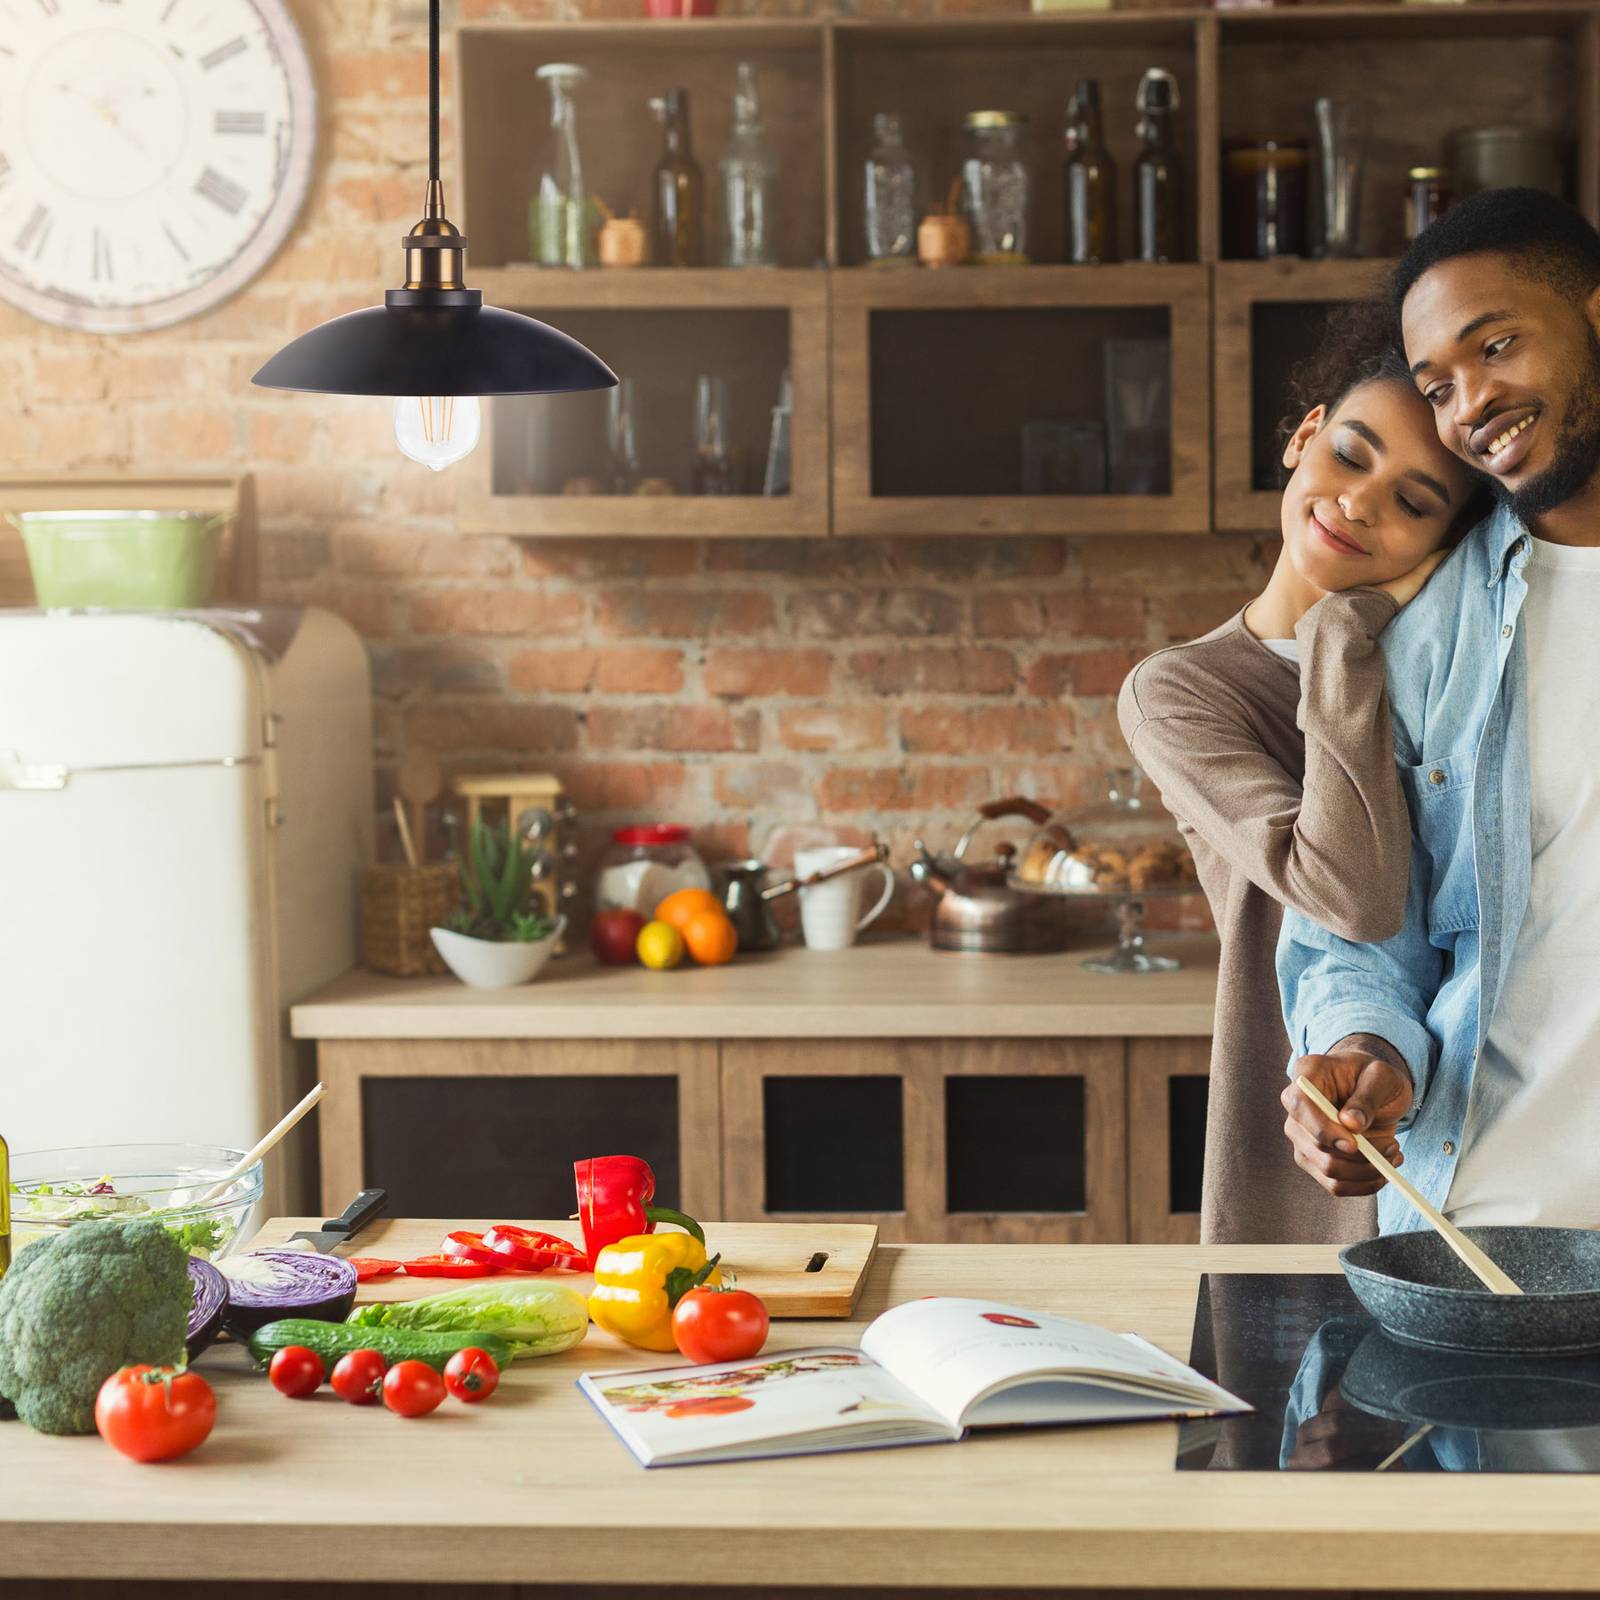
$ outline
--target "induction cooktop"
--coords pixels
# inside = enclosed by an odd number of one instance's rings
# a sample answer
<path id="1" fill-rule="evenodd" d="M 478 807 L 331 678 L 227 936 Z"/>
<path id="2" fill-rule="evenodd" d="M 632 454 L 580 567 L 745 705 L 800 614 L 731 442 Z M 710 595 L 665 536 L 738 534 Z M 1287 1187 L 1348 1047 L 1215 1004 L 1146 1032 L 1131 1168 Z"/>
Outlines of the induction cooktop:
<path id="1" fill-rule="evenodd" d="M 1184 1423 L 1179 1431 L 1179 1470 L 1291 1470 L 1524 1473 L 1600 1471 L 1600 1357 L 1512 1358 L 1457 1354 L 1408 1346 L 1389 1339 L 1355 1299 L 1342 1275 L 1207 1274 L 1201 1278 L 1189 1363 L 1256 1408 L 1252 1414 Z"/>

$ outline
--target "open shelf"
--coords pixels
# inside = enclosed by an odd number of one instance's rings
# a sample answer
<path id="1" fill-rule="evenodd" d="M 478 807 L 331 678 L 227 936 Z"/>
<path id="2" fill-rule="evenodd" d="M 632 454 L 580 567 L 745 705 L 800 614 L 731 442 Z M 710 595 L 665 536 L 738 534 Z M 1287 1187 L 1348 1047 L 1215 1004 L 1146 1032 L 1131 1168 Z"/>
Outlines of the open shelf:
<path id="1" fill-rule="evenodd" d="M 478 274 L 489 301 L 552 320 L 588 345 L 636 388 L 641 477 L 670 482 L 673 494 L 563 493 L 576 479 L 605 482 L 609 393 L 505 398 L 487 403 L 488 448 L 469 457 L 457 500 L 460 532 L 492 535 L 683 537 L 824 535 L 827 531 L 827 287 L 824 273 L 798 270 L 564 270 L 518 267 Z M 745 493 L 711 496 L 691 493 L 692 427 L 695 377 L 702 372 L 722 377 L 729 383 L 731 442 L 743 465 Z M 791 489 L 769 498 L 759 492 L 784 369 L 790 372 L 793 390 Z"/>
<path id="2" fill-rule="evenodd" d="M 840 534 L 1201 532 L 1208 522 L 1207 299 L 1204 267 L 1127 265 L 1119 267 L 954 268 L 935 271 L 840 270 L 833 275 L 834 528 Z M 1067 446 L 1040 465 L 1041 439 L 1049 428 L 1079 429 L 1075 467 L 1067 461 Z M 1096 446 L 1080 437 L 1085 425 L 1105 437 L 1105 493 L 1082 468 Z M 1155 372 L 1139 368 L 1120 382 L 1108 378 L 1108 361 L 1138 362 L 1153 353 Z M 1144 409 L 1139 429 L 1124 425 L 1130 393 Z M 1034 492 L 1042 481 L 1062 486 L 1059 492 Z M 919 480 L 939 491 L 915 493 Z M 1168 404 L 1159 403 L 1163 375 Z"/>
<path id="3" fill-rule="evenodd" d="M 1281 494 L 1278 488 L 1278 425 L 1285 410 L 1288 373 L 1314 349 L 1330 306 L 1363 298 L 1376 292 L 1395 263 L 1385 260 L 1309 261 L 1282 259 L 1263 262 L 1222 262 L 1212 270 L 1215 317 L 1215 392 L 1213 524 L 1220 530 L 1275 530 L 1279 526 Z"/>

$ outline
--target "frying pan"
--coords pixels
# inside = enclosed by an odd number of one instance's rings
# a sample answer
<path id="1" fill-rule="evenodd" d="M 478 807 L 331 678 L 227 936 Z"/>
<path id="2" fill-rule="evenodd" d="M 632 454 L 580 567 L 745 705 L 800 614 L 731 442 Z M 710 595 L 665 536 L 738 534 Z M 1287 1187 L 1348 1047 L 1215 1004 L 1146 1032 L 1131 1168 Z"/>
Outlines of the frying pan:
<path id="1" fill-rule="evenodd" d="M 1430 1230 L 1387 1235 L 1346 1247 L 1338 1258 L 1354 1295 L 1391 1337 L 1412 1345 L 1499 1355 L 1558 1356 L 1600 1351 L 1600 1234 L 1589 1230 L 1525 1226 L 1497 1226 L 1461 1230 L 1525 1291 L 1521 1294 L 1497 1294 L 1485 1288 L 1438 1234 Z"/>

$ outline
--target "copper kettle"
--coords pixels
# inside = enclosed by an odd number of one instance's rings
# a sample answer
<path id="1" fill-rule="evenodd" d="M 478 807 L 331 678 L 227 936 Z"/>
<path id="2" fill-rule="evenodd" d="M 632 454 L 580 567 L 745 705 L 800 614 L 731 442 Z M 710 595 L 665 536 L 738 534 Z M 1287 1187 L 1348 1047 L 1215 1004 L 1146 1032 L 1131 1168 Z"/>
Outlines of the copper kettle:
<path id="1" fill-rule="evenodd" d="M 930 922 L 930 941 L 934 949 L 981 953 L 1044 953 L 1065 950 L 1070 936 L 1070 906 L 1064 897 L 1030 892 L 1010 886 L 1015 863 L 1015 846 L 1000 843 L 991 862 L 967 862 L 965 854 L 975 834 L 985 823 L 1007 816 L 1023 817 L 1040 827 L 1052 818 L 1051 810 L 1024 796 L 1012 796 L 985 804 L 948 857 L 935 856 L 919 837 L 915 842 L 920 856 L 909 865 L 912 879 L 938 896 Z"/>

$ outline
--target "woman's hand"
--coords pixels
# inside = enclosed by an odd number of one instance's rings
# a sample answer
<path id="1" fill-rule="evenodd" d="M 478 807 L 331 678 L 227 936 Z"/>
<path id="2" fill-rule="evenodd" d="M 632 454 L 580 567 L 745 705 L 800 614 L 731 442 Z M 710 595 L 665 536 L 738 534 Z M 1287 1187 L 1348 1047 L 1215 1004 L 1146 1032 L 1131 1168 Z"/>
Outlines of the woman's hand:
<path id="1" fill-rule="evenodd" d="M 1403 608 L 1416 598 L 1434 572 L 1450 553 L 1449 549 L 1442 548 L 1431 553 L 1410 571 L 1376 587 L 1393 598 L 1399 607 Z"/>

